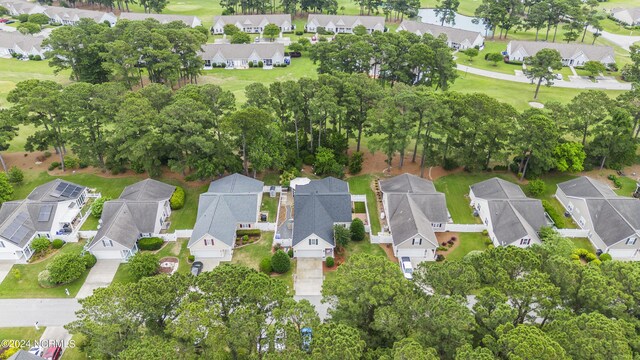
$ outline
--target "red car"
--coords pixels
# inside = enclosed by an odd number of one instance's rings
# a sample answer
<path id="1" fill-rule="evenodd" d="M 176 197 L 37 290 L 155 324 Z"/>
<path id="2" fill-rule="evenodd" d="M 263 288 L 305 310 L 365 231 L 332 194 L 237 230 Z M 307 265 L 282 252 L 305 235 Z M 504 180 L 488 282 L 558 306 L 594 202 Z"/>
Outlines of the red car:
<path id="1" fill-rule="evenodd" d="M 59 360 L 62 354 L 62 348 L 60 347 L 49 347 L 42 356 L 45 360 Z"/>
<path id="2" fill-rule="evenodd" d="M 2 18 L 0 18 L 0 23 L 7 23 L 8 21 L 8 19 Z"/>

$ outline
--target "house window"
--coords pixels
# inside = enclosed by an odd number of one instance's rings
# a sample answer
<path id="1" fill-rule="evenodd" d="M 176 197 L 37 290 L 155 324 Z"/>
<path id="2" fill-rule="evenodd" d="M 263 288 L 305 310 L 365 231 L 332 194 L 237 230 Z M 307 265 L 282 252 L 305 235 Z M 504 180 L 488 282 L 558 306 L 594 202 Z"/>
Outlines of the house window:
<path id="1" fill-rule="evenodd" d="M 629 245 L 635 245 L 637 238 L 635 237 L 631 237 L 626 240 L 626 244 Z"/>
<path id="2" fill-rule="evenodd" d="M 414 238 L 413 240 L 412 238 L 412 245 L 422 245 L 422 238 L 417 238 L 419 239 Z"/>
<path id="3" fill-rule="evenodd" d="M 240 228 L 242 229 L 247 228 L 251 228 L 251 224 L 240 224 Z"/>
<path id="4" fill-rule="evenodd" d="M 488 219 L 487 217 L 484 221 L 485 225 L 488 225 Z"/>
<path id="5" fill-rule="evenodd" d="M 264 59 L 264 65 L 267 66 L 272 66 L 272 59 Z"/>
<path id="6" fill-rule="evenodd" d="M 102 240 L 103 247 L 113 247 L 113 241 L 111 240 Z"/>
<path id="7" fill-rule="evenodd" d="M 315 239 L 309 239 L 309 245 L 318 245 L 318 240 L 317 238 Z"/>
<path id="8" fill-rule="evenodd" d="M 579 221 L 579 225 L 582 226 L 584 226 L 586 222 L 587 221 L 583 218 L 585 217 L 580 217 Z"/>
<path id="9" fill-rule="evenodd" d="M 207 67 L 211 67 L 211 60 L 205 60 L 204 63 L 205 66 Z"/>
<path id="10" fill-rule="evenodd" d="M 204 245 L 207 246 L 214 246 L 214 240 L 212 239 L 204 239 Z"/>
<path id="11" fill-rule="evenodd" d="M 529 245 L 531 240 L 532 239 L 526 238 L 524 238 L 520 240 L 520 245 Z"/>
<path id="12" fill-rule="evenodd" d="M 571 212 L 573 211 L 574 207 L 573 203 L 569 202 L 567 206 L 567 209 Z"/>
<path id="13" fill-rule="evenodd" d="M 440 228 L 442 224 L 438 223 L 432 223 L 432 227 L 435 228 Z"/>
<path id="14" fill-rule="evenodd" d="M 0 248 L 5 248 L 5 245 L 3 241 L 0 241 Z"/>

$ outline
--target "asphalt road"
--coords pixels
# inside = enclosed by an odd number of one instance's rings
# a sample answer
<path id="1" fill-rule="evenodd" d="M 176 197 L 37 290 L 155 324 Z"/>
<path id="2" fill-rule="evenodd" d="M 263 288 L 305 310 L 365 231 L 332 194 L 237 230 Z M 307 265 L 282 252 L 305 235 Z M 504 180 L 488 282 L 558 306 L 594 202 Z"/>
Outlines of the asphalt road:
<path id="1" fill-rule="evenodd" d="M 0 327 L 24 327 L 33 326 L 37 322 L 42 326 L 62 326 L 76 319 L 75 312 L 81 308 L 76 299 L 0 299 Z"/>

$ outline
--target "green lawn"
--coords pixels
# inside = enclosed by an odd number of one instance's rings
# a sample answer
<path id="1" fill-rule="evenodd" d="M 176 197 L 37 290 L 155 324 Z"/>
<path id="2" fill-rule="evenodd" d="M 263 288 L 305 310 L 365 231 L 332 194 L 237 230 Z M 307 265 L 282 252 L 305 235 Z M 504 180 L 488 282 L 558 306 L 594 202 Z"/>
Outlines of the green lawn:
<path id="1" fill-rule="evenodd" d="M 273 232 L 263 232 L 259 241 L 234 250 L 233 257 L 231 263 L 241 264 L 259 271 L 259 266 L 260 262 L 263 258 L 272 256 L 272 252 Z M 276 275 L 272 275 L 272 277 L 279 279 L 285 283 L 292 292 L 293 290 L 293 275 L 295 272 L 295 261 L 292 261 L 292 267 L 287 273 Z"/>
<path id="2" fill-rule="evenodd" d="M 280 185 L 280 174 L 276 171 L 269 171 L 262 174 L 261 173 L 262 178 L 261 180 L 263 181 L 265 185 Z"/>
<path id="3" fill-rule="evenodd" d="M 628 177 L 624 176 L 618 176 L 618 178 L 622 184 L 622 188 L 618 189 L 615 190 L 616 193 L 621 196 L 632 196 L 632 195 L 635 191 L 637 187 L 637 182 L 634 180 Z M 610 185 L 613 183 L 609 181 Z"/>
<path id="4" fill-rule="evenodd" d="M 0 341 L 5 340 L 22 340 L 31 342 L 32 347 L 34 340 L 39 340 L 43 333 L 46 328 L 41 326 L 39 330 L 35 330 L 34 326 L 30 327 L 14 327 L 0 328 Z M 28 346 L 21 348 L 24 350 L 28 350 Z"/>
<path id="5" fill-rule="evenodd" d="M 170 184 L 183 187 L 185 191 L 185 204 L 182 209 L 172 210 L 169 221 L 171 222 L 169 229 L 169 233 L 175 230 L 192 229 L 195 224 L 197 213 L 199 199 L 199 195 L 207 191 L 209 185 L 208 184 L 197 187 L 192 186 L 188 183 L 186 183 L 172 179 L 158 179 Z"/>
<path id="6" fill-rule="evenodd" d="M 595 249 L 592 244 L 588 238 L 570 238 L 571 240 L 574 244 L 576 248 L 581 248 L 589 250 L 590 252 L 595 254 Z"/>
<path id="7" fill-rule="evenodd" d="M 167 242 L 161 249 L 157 251 L 157 255 L 161 258 L 171 256 L 179 258 L 178 272 L 185 274 L 190 272 L 190 265 L 188 262 L 188 258 L 189 252 L 187 247 L 188 243 L 188 239 L 180 239 L 174 242 Z M 128 263 L 121 263 L 113 279 L 112 283 L 120 283 L 124 284 L 131 283 L 136 281 L 132 273 L 130 272 Z"/>
<path id="8" fill-rule="evenodd" d="M 268 193 L 264 193 L 262 198 L 261 211 L 264 212 L 268 212 L 268 222 L 275 222 L 278 209 L 279 194 L 275 198 L 271 198 Z"/>
<path id="9" fill-rule="evenodd" d="M 369 239 L 367 238 L 362 241 L 358 242 L 350 241 L 347 245 L 342 251 L 344 251 L 343 256 L 346 262 L 349 257 L 355 254 L 361 254 L 361 253 L 388 258 L 384 250 L 381 245 L 375 244 L 370 243 Z M 336 276 L 336 271 L 325 272 L 325 281 Z"/>
<path id="10" fill-rule="evenodd" d="M 18 82 L 29 79 L 51 80 L 63 83 L 70 83 L 69 77 L 70 72 L 64 71 L 57 75 L 53 74 L 53 69 L 49 67 L 47 61 L 22 61 L 14 59 L 7 59 L 1 58 L 0 63 L 0 108 L 9 106 L 6 100 L 7 94 L 13 89 Z"/>
<path id="11" fill-rule="evenodd" d="M 369 174 L 367 175 L 362 175 L 351 177 L 347 179 L 351 194 L 363 194 L 367 196 L 367 205 L 369 212 L 369 218 L 371 222 L 371 234 L 377 234 L 381 229 L 380 221 L 377 207 L 375 194 L 371 187 L 372 183 L 376 177 L 376 176 Z"/>
<path id="12" fill-rule="evenodd" d="M 86 354 L 80 350 L 80 346 L 84 338 L 81 334 L 74 334 L 71 340 L 75 342 L 75 346 L 66 348 L 63 355 L 61 359 L 64 360 L 86 360 L 87 358 Z"/>
<path id="13" fill-rule="evenodd" d="M 45 260 L 34 264 L 17 264 L 13 266 L 12 270 L 19 270 L 21 275 L 19 281 L 10 273 L 0 285 L 0 298 L 61 298 L 74 297 L 77 293 L 84 282 L 89 272 L 88 270 L 80 278 L 69 284 L 62 285 L 54 288 L 42 288 L 38 283 L 38 274 L 43 271 L 57 254 L 70 253 L 80 253 L 85 245 L 84 240 L 77 243 L 68 243 L 61 248 L 56 255 L 52 256 Z M 65 288 L 69 290 L 70 296 L 66 296 Z"/>
<path id="14" fill-rule="evenodd" d="M 458 260 L 462 259 L 465 255 L 472 251 L 477 250 L 483 251 L 487 249 L 485 242 L 488 238 L 480 233 L 459 233 L 459 238 L 458 240 L 460 243 L 450 254 L 446 255 L 446 260 Z"/>

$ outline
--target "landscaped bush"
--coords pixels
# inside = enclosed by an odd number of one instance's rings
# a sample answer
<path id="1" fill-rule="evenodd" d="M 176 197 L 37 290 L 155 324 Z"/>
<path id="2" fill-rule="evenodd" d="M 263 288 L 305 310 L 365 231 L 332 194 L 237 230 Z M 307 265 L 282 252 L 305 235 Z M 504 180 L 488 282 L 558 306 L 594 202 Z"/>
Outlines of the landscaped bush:
<path id="1" fill-rule="evenodd" d="M 354 152 L 350 157 L 348 166 L 350 174 L 354 175 L 359 173 L 362 169 L 363 159 L 363 153 L 361 152 Z"/>
<path id="2" fill-rule="evenodd" d="M 53 162 L 49 165 L 48 170 L 51 171 L 59 167 L 60 165 L 60 163 L 56 161 Z"/>
<path id="3" fill-rule="evenodd" d="M 441 254 L 437 254 L 436 257 L 436 261 L 439 262 L 443 261 L 445 259 L 444 255 Z"/>
<path id="4" fill-rule="evenodd" d="M 445 251 L 449 249 L 445 246 L 438 246 L 437 249 L 437 251 Z"/>
<path id="5" fill-rule="evenodd" d="M 451 240 L 451 239 L 447 241 L 447 243 L 450 247 L 451 246 L 454 244 L 454 240 Z"/>
<path id="6" fill-rule="evenodd" d="M 459 165 L 455 160 L 446 158 L 448 159 L 445 159 L 443 164 L 443 168 L 448 171 L 453 170 L 459 167 Z"/>
<path id="7" fill-rule="evenodd" d="M 488 245 L 486 246 L 493 244 L 492 240 L 490 238 L 486 238 L 484 241 L 485 245 Z"/>
<path id="8" fill-rule="evenodd" d="M 64 157 L 64 161 L 66 169 L 77 169 L 79 166 L 79 161 L 78 157 L 71 155 L 65 155 Z"/>
<path id="9" fill-rule="evenodd" d="M 448 243 L 445 241 L 444 240 L 441 244 L 442 247 L 447 247 Z"/>
<path id="10" fill-rule="evenodd" d="M 304 31 L 302 30 L 297 30 L 293 33 L 295 33 L 295 35 L 300 36 L 304 35 Z"/>
<path id="11" fill-rule="evenodd" d="M 51 244 L 51 246 L 55 249 L 60 249 L 65 243 L 65 241 L 61 239 L 54 239 Z"/>
<path id="12" fill-rule="evenodd" d="M 265 65 L 264 64 L 262 61 L 259 61 L 257 66 L 261 68 Z"/>
<path id="13" fill-rule="evenodd" d="M 109 197 L 101 197 L 99 198 L 98 198 L 92 203 L 91 208 L 91 215 L 95 218 L 100 218 L 102 214 L 104 205 L 105 202 L 111 200 L 111 198 Z"/>
<path id="14" fill-rule="evenodd" d="M 85 262 L 79 254 L 71 253 L 57 255 L 47 267 L 48 272 L 49 270 L 49 282 L 56 284 L 67 284 L 81 277 L 86 270 Z"/>
<path id="15" fill-rule="evenodd" d="M 482 235 L 484 236 L 488 236 L 488 230 L 484 229 L 486 230 L 482 230 Z"/>
<path id="16" fill-rule="evenodd" d="M 160 238 L 156 237 L 149 237 L 145 238 L 141 238 L 138 242 L 138 248 L 141 250 L 153 251 L 157 250 L 161 248 L 164 242 L 164 240 Z"/>
<path id="17" fill-rule="evenodd" d="M 7 176 L 8 174 L 8 179 L 10 183 L 16 184 L 20 184 L 23 182 L 24 178 L 24 174 L 22 170 L 15 166 L 12 166 L 9 170 Z"/>
<path id="18" fill-rule="evenodd" d="M 29 14 L 21 14 L 17 16 L 16 19 L 23 23 L 28 22 L 29 16 Z"/>
<path id="19" fill-rule="evenodd" d="M 609 261 L 613 260 L 612 259 L 612 256 L 608 253 L 604 253 L 600 255 L 599 258 L 602 262 Z"/>
<path id="20" fill-rule="evenodd" d="M 595 260 L 597 260 L 597 256 L 593 253 L 586 249 L 582 248 L 578 248 L 576 249 L 575 249 L 571 257 L 573 260 L 577 260 L 581 259 L 587 262 L 587 263 L 592 262 Z"/>
<path id="21" fill-rule="evenodd" d="M 52 156 L 52 153 L 49 151 L 45 151 L 43 154 L 45 158 L 48 158 Z"/>
<path id="22" fill-rule="evenodd" d="M 57 284 L 52 283 L 50 280 L 50 272 L 47 270 L 42 270 L 38 275 L 38 282 L 41 287 L 46 288 L 50 288 L 55 286 Z"/>
<path id="23" fill-rule="evenodd" d="M 271 257 L 265 257 L 260 261 L 259 268 L 260 272 L 262 272 L 266 274 L 269 274 L 274 271 L 273 270 L 272 266 Z"/>
<path id="24" fill-rule="evenodd" d="M 261 235 L 261 231 L 258 229 L 242 229 L 236 231 L 236 236 L 239 237 L 243 237 L 244 235 L 253 236 L 259 236 Z"/>
<path id="25" fill-rule="evenodd" d="M 294 254 L 293 248 L 290 248 L 287 253 L 290 258 L 293 258 Z"/>
<path id="26" fill-rule="evenodd" d="M 544 181 L 540 179 L 534 179 L 536 180 L 531 180 L 527 186 L 527 192 L 532 196 L 536 197 L 541 195 L 545 192 L 546 188 L 546 185 Z"/>
<path id="27" fill-rule="evenodd" d="M 159 256 L 155 254 L 146 252 L 137 252 L 129 261 L 129 266 L 130 272 L 136 280 L 142 279 L 140 278 L 156 275 L 159 271 L 160 266 L 159 261 Z"/>
<path id="28" fill-rule="evenodd" d="M 175 190 L 170 199 L 170 206 L 172 210 L 177 210 L 183 208 L 185 200 L 185 192 L 183 188 L 179 186 L 177 186 Z"/>
<path id="29" fill-rule="evenodd" d="M 555 224 L 556 228 L 564 228 L 565 226 L 565 218 L 560 214 L 557 211 L 547 200 L 542 200 L 542 204 L 545 211 L 549 216 Z"/>
<path id="30" fill-rule="evenodd" d="M 493 167 L 493 170 L 496 171 L 506 171 L 508 169 L 507 166 L 501 165 L 497 165 Z"/>
<path id="31" fill-rule="evenodd" d="M 195 260 L 195 256 L 193 255 L 189 255 L 188 257 L 188 261 L 189 263 L 193 263 Z"/>
<path id="32" fill-rule="evenodd" d="M 361 219 L 357 218 L 352 221 L 352 222 L 350 226 L 351 240 L 354 241 L 360 241 L 364 240 L 365 236 L 365 229 L 364 224 Z"/>
<path id="33" fill-rule="evenodd" d="M 291 260 L 287 254 L 283 250 L 279 250 L 272 256 L 271 263 L 272 267 L 274 271 L 281 274 L 286 272 L 290 270 L 291 266 Z"/>
<path id="34" fill-rule="evenodd" d="M 618 177 L 612 174 L 608 176 L 608 179 L 611 180 L 616 188 L 621 188 L 622 186 L 622 184 Z"/>
<path id="35" fill-rule="evenodd" d="M 313 154 L 309 154 L 303 157 L 303 163 L 306 165 L 313 165 L 315 161 L 315 158 Z"/>
<path id="36" fill-rule="evenodd" d="M 92 254 L 87 252 L 87 253 L 84 254 L 82 258 L 84 262 L 87 269 L 89 269 L 93 267 L 97 262 L 97 258 Z"/>
<path id="37" fill-rule="evenodd" d="M 335 264 L 334 258 L 332 257 L 327 257 L 326 260 L 326 266 L 330 268 L 334 266 Z"/>
<path id="38" fill-rule="evenodd" d="M 51 242 L 47 238 L 43 237 L 36 237 L 31 243 L 31 248 L 37 253 L 42 252 L 46 250 L 51 246 Z"/>

